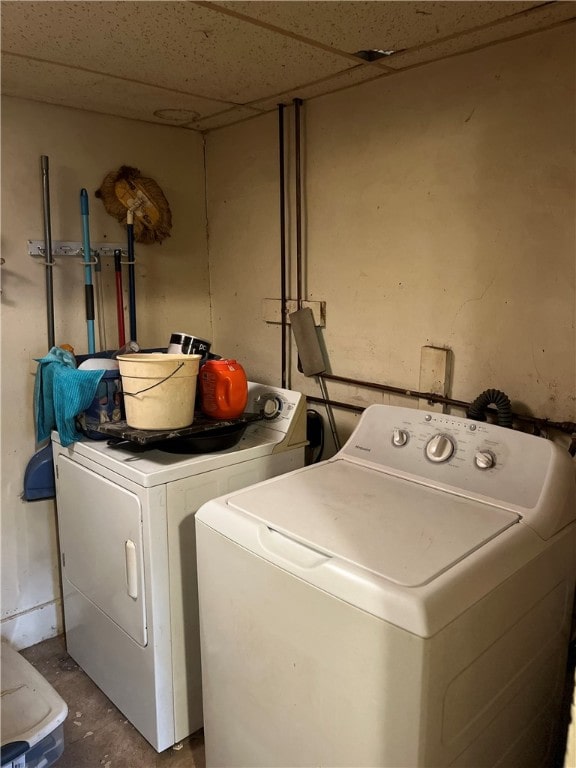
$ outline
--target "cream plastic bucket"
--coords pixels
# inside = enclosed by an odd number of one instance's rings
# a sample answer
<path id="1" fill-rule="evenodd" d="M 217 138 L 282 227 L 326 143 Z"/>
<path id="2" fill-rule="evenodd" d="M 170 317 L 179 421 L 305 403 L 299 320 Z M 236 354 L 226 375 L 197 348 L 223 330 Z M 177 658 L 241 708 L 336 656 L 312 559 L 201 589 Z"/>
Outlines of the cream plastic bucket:
<path id="1" fill-rule="evenodd" d="M 182 428 L 191 425 L 193 421 L 197 378 L 201 355 L 150 353 L 118 355 L 127 424 L 131 427 L 145 430 Z"/>

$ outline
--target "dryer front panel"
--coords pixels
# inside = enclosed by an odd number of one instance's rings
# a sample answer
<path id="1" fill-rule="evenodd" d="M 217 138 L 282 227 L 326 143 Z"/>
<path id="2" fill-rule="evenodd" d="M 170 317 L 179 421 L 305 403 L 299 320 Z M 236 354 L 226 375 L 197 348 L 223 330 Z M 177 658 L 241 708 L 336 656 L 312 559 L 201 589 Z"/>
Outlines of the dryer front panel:
<path id="1" fill-rule="evenodd" d="M 141 646 L 147 645 L 142 536 L 142 513 L 141 502 L 137 495 L 117 485 L 60 455 L 57 460 L 57 500 L 63 577 Z"/>

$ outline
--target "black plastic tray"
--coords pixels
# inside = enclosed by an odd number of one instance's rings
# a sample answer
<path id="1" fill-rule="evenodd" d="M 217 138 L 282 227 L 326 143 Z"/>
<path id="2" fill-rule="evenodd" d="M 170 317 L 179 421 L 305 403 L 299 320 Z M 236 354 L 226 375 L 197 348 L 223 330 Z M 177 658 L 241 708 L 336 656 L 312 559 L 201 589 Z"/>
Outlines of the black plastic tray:
<path id="1" fill-rule="evenodd" d="M 219 431 L 223 432 L 225 427 L 233 427 L 244 424 L 244 425 L 264 419 L 264 412 L 258 413 L 244 413 L 241 417 L 234 419 L 212 419 L 201 414 L 195 414 L 193 424 L 184 428 L 157 430 L 146 430 L 129 427 L 126 421 L 112 422 L 105 422 L 93 430 L 120 440 L 126 440 L 141 446 L 162 441 L 199 435 Z"/>

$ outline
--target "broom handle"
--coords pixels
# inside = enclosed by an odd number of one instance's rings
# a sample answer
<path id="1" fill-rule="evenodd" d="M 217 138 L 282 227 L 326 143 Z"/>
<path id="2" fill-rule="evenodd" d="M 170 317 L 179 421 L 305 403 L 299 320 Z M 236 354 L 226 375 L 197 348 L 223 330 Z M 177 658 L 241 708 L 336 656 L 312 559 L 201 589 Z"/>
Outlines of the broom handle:
<path id="1" fill-rule="evenodd" d="M 121 259 L 122 251 L 118 248 L 114 253 L 115 274 L 116 286 L 117 323 L 118 325 L 118 345 L 120 349 L 125 346 L 125 326 L 124 321 L 123 298 L 122 275 Z"/>
<path id="2" fill-rule="evenodd" d="M 84 262 L 86 318 L 87 324 L 88 352 L 93 355 L 96 351 L 95 344 L 94 317 L 94 296 L 92 280 L 90 239 L 89 228 L 89 207 L 87 190 L 83 188 L 80 193 L 80 198 L 83 238 L 83 258 Z"/>
<path id="3" fill-rule="evenodd" d="M 130 340 L 137 341 L 136 306 L 135 292 L 134 241 L 134 230 L 133 219 L 134 215 L 133 210 L 129 209 L 127 213 L 128 252 L 129 295 L 129 309 L 130 331 Z"/>

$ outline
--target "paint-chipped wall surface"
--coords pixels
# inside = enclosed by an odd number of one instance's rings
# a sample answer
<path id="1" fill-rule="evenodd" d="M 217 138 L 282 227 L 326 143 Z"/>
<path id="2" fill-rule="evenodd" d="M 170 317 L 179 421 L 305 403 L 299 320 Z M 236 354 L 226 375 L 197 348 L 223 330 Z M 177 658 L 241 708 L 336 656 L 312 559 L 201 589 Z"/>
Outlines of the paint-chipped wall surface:
<path id="1" fill-rule="evenodd" d="M 516 410 L 554 419 L 576 419 L 575 260 L 575 44 L 574 24 L 359 86 L 305 103 L 302 109 L 305 299 L 326 302 L 326 327 L 320 333 L 334 374 L 418 390 L 421 346 L 449 347 L 453 355 L 451 395 L 468 402 L 489 387 L 506 391 Z M 254 377 L 277 384 L 281 376 L 279 329 L 262 321 L 261 297 L 280 297 L 277 116 L 272 115 L 216 131 L 207 136 L 208 211 L 215 342 L 245 360 Z M 389 401 L 388 397 L 330 382 L 329 393 L 334 399 L 360 403 Z M 292 387 L 320 395 L 316 381 L 303 378 L 292 365 Z M 293 275 L 291 293 L 294 298 L 295 208 L 292 195 L 288 222 Z M 340 411 L 336 415 L 345 437 L 357 418 Z M 293 123 L 289 125 L 289 174 L 294 181 Z M 417 401 L 392 397 L 394 404 L 417 405 Z"/>
<path id="2" fill-rule="evenodd" d="M 172 235 L 160 245 L 136 246 L 136 291 L 138 342 L 144 347 L 167 346 L 171 331 L 187 330 L 211 338 L 205 222 L 203 152 L 200 134 L 5 97 L 2 102 L 2 322 L 1 426 L 2 430 L 2 557 L 1 561 L 2 633 L 16 647 L 25 647 L 53 635 L 61 628 L 59 575 L 54 501 L 21 501 L 25 467 L 35 450 L 33 410 L 34 359 L 48 352 L 44 267 L 27 254 L 27 240 L 43 240 L 41 155 L 49 156 L 52 240 L 80 241 L 82 237 L 79 193 L 84 186 L 89 192 L 91 242 L 126 242 L 126 232 L 93 195 L 107 173 L 125 164 L 139 168 L 144 176 L 153 177 L 164 191 L 173 215 Z M 79 355 L 87 352 L 84 294 L 84 272 L 79 257 L 58 257 L 53 277 L 56 344 L 70 343 Z M 118 349 L 113 258 L 103 259 L 102 276 L 108 349 Z"/>

